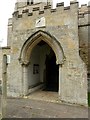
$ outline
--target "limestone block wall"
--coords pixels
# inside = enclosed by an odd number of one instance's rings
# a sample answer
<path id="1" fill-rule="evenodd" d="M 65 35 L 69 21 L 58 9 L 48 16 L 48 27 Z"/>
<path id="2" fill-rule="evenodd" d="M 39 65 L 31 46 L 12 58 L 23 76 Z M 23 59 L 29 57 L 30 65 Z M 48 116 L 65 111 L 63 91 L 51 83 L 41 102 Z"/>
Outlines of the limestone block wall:
<path id="1" fill-rule="evenodd" d="M 73 24 L 73 19 L 71 18 L 73 18 L 72 13 L 76 14 L 75 13 L 74 11 L 77 9 L 75 9 L 77 6 L 77 2 L 76 4 L 72 4 L 71 2 L 71 6 L 67 8 L 64 8 L 64 3 L 60 3 L 62 4 L 57 4 L 57 8 L 56 9 L 52 9 L 51 6 L 45 6 L 45 5 L 41 8 L 39 7 L 43 5 L 41 4 L 37 5 L 27 6 L 23 8 L 23 7 L 18 9 L 18 10 L 13 13 L 13 22 L 14 20 L 13 27 L 12 25 L 14 32 L 15 30 L 19 30 L 23 29 L 21 30 L 31 29 L 35 28 L 35 25 L 37 18 L 40 18 L 44 16 L 46 19 L 46 26 L 50 26 L 65 25 L 69 25 L 69 26 L 72 30 L 72 25 L 74 25 L 75 28 L 75 24 Z"/>
<path id="2" fill-rule="evenodd" d="M 60 96 L 62 100 L 74 103 L 83 104 L 87 104 L 87 83 L 86 78 L 87 78 L 86 74 L 86 69 L 85 65 L 81 59 L 80 59 L 77 48 L 77 40 L 73 42 L 71 41 L 73 40 L 71 36 L 74 35 L 68 31 L 68 27 L 66 26 L 62 26 L 64 27 L 60 27 L 59 30 L 56 26 L 54 29 L 52 29 L 53 27 L 46 28 L 45 31 L 50 31 L 51 35 L 54 35 L 61 44 L 65 54 L 66 60 L 63 65 L 62 68 L 62 75 L 61 88 L 61 92 Z M 19 95 L 19 97 L 21 92 L 22 92 L 21 88 L 22 82 L 22 72 L 21 74 L 22 69 L 18 59 L 21 50 L 20 49 L 21 47 L 20 43 L 14 43 L 12 50 L 12 55 L 11 53 L 12 61 L 10 67 L 9 65 L 11 73 L 11 77 L 9 81 L 9 87 L 10 85 L 9 91 L 9 95 L 15 96 Z M 19 35 L 13 37 L 16 39 L 17 39 L 17 36 L 18 36 L 18 39 L 22 42 L 21 40 L 23 39 L 23 42 L 26 39 L 28 39 L 24 37 L 28 35 L 28 33 L 20 33 L 19 31 Z M 30 33 L 31 33 L 31 31 L 27 31 Z M 66 30 L 66 35 L 65 33 Z M 69 34 L 71 35 L 70 37 Z M 17 53 L 16 51 L 17 49 Z M 12 80 L 13 78 L 13 82 Z"/>
<path id="3" fill-rule="evenodd" d="M 87 66 L 88 64 L 88 28 L 90 27 L 87 26 L 85 27 L 79 27 L 79 37 L 80 39 L 79 43 L 80 51 L 80 55 L 82 59 L 86 64 Z"/>
<path id="4" fill-rule="evenodd" d="M 79 29 L 78 27 L 79 31 L 79 41 L 80 55 L 82 59 L 86 64 L 87 66 L 88 64 L 89 61 L 88 60 L 88 50 L 89 46 L 88 48 L 89 44 L 89 35 L 90 23 L 89 19 L 90 15 L 90 6 L 88 6 L 85 4 L 80 7 L 82 8 L 79 8 Z"/>
<path id="5" fill-rule="evenodd" d="M 40 55 L 40 49 L 37 45 L 36 49 L 35 47 L 34 50 L 33 49 L 32 54 L 30 60 L 31 62 L 29 66 L 28 67 L 28 86 L 31 87 L 39 83 L 40 85 L 40 72 L 37 74 L 33 74 L 33 66 L 35 63 L 39 65 L 40 67 L 40 58 L 39 53 Z M 31 73 L 31 71 L 32 71 L 32 72 Z"/>
<path id="6" fill-rule="evenodd" d="M 39 3 L 42 3 L 48 5 L 46 4 L 50 5 L 49 4 L 51 5 L 52 4 L 52 0 L 32 0 L 34 1 L 30 0 L 17 0 L 16 4 L 15 5 L 15 11 L 16 11 L 21 8 L 23 7 L 27 7 L 27 5 L 32 6 L 30 5 L 34 6 L 32 5 L 38 5 L 39 8 Z"/>
<path id="7" fill-rule="evenodd" d="M 6 54 L 8 55 L 9 50 L 8 52 L 9 48 L 10 47 L 3 47 L 5 48 L 0 48 L 0 80 L 2 83 L 2 69 L 3 59 L 3 55 Z"/>
<path id="8" fill-rule="evenodd" d="M 0 48 L 0 91 L 2 88 L 2 80 L 3 80 L 2 76 L 2 72 L 3 68 L 2 70 L 3 62 L 3 56 L 4 54 L 8 55 L 10 52 L 10 47 L 2 47 L 4 48 Z M 8 76 L 7 74 L 7 79 L 10 79 L 8 78 L 10 74 L 8 73 L 11 71 L 8 71 L 8 67 L 7 66 L 7 70 Z M 8 84 L 8 81 L 7 82 Z"/>
<path id="9" fill-rule="evenodd" d="M 0 48 L 0 83 L 2 80 L 2 48 Z"/>
<path id="10" fill-rule="evenodd" d="M 60 99 L 67 102 L 85 105 L 87 105 L 87 73 L 86 66 L 82 59 L 80 58 L 79 53 L 79 44 L 78 27 L 78 23 L 79 25 L 83 24 L 83 18 L 77 19 L 81 16 L 78 16 L 78 3 L 76 2 L 71 2 L 69 7 L 64 7 L 64 3 L 61 3 L 57 4 L 57 8 L 56 9 L 52 9 L 50 5 L 41 7 L 41 2 L 38 6 L 36 5 L 35 5 L 31 7 L 28 5 L 24 7 L 18 8 L 17 8 L 13 14 L 13 18 L 9 20 L 8 33 L 10 40 L 8 38 L 8 46 L 10 43 L 11 48 L 11 52 L 9 53 L 11 56 L 11 62 L 8 66 L 9 77 L 8 82 L 8 95 L 11 96 L 22 96 L 23 94 L 23 80 L 22 76 L 23 72 L 26 72 L 25 70 L 23 71 L 22 66 L 20 63 L 19 59 L 22 47 L 28 39 L 28 38 L 34 34 L 38 31 L 41 30 L 46 32 L 52 36 L 52 38 L 55 37 L 56 39 L 62 47 L 66 59 L 65 60 L 62 66 L 61 70 L 60 93 Z M 43 27 L 36 27 L 36 21 L 44 16 L 45 20 L 45 26 Z M 86 30 L 80 28 L 79 31 L 79 36 L 80 34 L 82 35 Z M 81 35 L 80 38 L 82 39 Z M 26 81 L 25 84 L 27 84 Z"/>
<path id="11" fill-rule="evenodd" d="M 1 92 L 2 86 L 1 88 L 2 84 L 2 49 L 0 47 L 0 94 Z"/>
<path id="12" fill-rule="evenodd" d="M 35 27 L 36 23 L 36 21 L 37 19 L 43 17 L 44 15 L 45 19 L 45 26 L 51 27 L 51 26 L 53 27 L 58 26 L 59 29 L 59 26 L 68 25 L 68 27 L 76 36 L 77 37 L 78 35 L 74 33 L 77 33 L 78 31 L 78 24 L 77 18 L 78 20 L 77 12 L 78 10 L 77 9 L 78 5 L 77 2 L 73 4 L 73 2 L 71 2 L 71 6 L 66 8 L 64 8 L 64 3 L 61 3 L 57 4 L 57 8 L 56 9 L 52 9 L 51 6 L 45 6 L 41 7 L 44 9 L 40 9 L 41 4 L 40 3 L 37 8 L 37 5 L 32 6 L 32 10 L 30 10 L 31 8 L 31 6 L 27 6 L 23 8 L 23 7 L 18 10 L 13 13 L 13 18 L 9 19 L 8 26 L 8 45 L 12 46 L 13 45 L 17 42 L 21 44 L 21 46 L 22 46 L 25 40 L 26 39 L 23 39 L 19 38 L 21 32 L 21 36 L 23 33 L 23 32 L 27 33 L 27 36 L 24 36 L 28 38 L 30 35 L 31 34 L 36 31 L 39 30 L 39 29 Z M 73 40 L 75 39 L 73 35 Z M 29 31 L 29 30 L 31 30 L 30 34 Z M 73 22 L 76 21 L 77 21 L 77 22 Z M 13 37 L 14 36 L 16 37 Z"/>
<path id="13" fill-rule="evenodd" d="M 7 30 L 8 34 L 7 46 L 11 46 L 12 42 L 13 42 L 12 39 L 12 30 L 13 32 L 12 27 L 12 18 L 9 18 L 8 21 L 8 32 Z"/>

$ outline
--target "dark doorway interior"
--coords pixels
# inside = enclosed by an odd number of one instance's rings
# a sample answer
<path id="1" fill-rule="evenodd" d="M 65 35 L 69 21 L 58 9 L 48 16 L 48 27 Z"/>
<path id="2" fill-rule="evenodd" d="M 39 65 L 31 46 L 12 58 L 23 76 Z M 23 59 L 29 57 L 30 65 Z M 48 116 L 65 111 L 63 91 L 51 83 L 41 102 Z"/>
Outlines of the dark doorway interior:
<path id="1" fill-rule="evenodd" d="M 59 84 L 59 67 L 60 66 L 56 65 L 56 57 L 52 49 L 51 48 L 50 53 L 49 55 L 46 55 L 46 63 L 45 61 L 46 67 L 46 86 L 45 90 L 47 91 L 51 91 L 58 92 Z"/>

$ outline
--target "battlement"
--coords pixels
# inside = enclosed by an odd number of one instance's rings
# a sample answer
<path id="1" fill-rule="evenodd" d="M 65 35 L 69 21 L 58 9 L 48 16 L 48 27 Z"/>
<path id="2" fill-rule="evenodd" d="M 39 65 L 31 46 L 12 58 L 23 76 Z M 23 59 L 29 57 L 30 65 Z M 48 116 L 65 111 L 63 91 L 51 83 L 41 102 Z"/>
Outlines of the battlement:
<path id="1" fill-rule="evenodd" d="M 15 8 L 16 12 L 18 9 L 23 7 L 36 5 L 42 3 L 49 5 L 52 4 L 52 0 L 17 0 L 17 3 L 15 4 Z"/>
<path id="2" fill-rule="evenodd" d="M 80 9 L 79 7 L 79 3 L 76 1 L 71 1 L 70 4 L 70 6 L 64 7 L 64 2 L 58 3 L 57 2 L 56 8 L 52 8 L 54 7 L 50 4 L 46 4 L 45 2 L 41 2 L 30 5 L 31 4 L 21 7 L 20 6 L 16 8 L 15 6 L 15 12 L 14 10 L 13 16 L 14 17 L 8 20 L 8 26 L 12 26 L 12 24 L 13 20 L 11 19 L 15 18 L 13 19 L 19 20 L 19 19 L 28 17 L 29 19 L 31 16 L 32 20 L 34 17 L 36 20 L 36 17 L 42 17 L 47 15 L 52 17 L 53 15 L 59 13 L 57 14 L 61 14 L 63 15 L 64 13 L 68 15 L 69 13 L 74 14 L 76 12 L 78 12 L 78 26 L 81 26 L 90 24 L 88 18 L 88 17 L 90 13 L 90 6 L 86 4 L 81 5 Z M 16 4 L 18 4 L 17 2 Z"/>
<path id="3" fill-rule="evenodd" d="M 90 23 L 89 22 L 88 16 L 89 18 L 90 10 L 90 6 L 87 6 L 87 4 L 85 4 L 81 5 L 81 6 L 78 10 L 78 14 L 79 22 L 79 26 L 86 26 L 87 24 L 87 27 Z"/>
<path id="4" fill-rule="evenodd" d="M 39 15 L 43 14 L 47 11 L 45 10 L 49 10 L 51 13 L 54 12 L 60 11 L 61 12 L 62 11 L 63 12 L 67 10 L 75 10 L 73 9 L 78 8 L 78 2 L 76 1 L 71 1 L 70 4 L 70 6 L 66 7 L 64 7 L 64 2 L 60 3 L 57 3 L 56 8 L 53 8 L 53 5 L 44 3 L 44 1 L 42 4 L 42 2 L 30 5 L 25 5 L 25 3 L 23 7 L 20 7 L 20 4 L 18 7 L 18 3 L 16 3 L 15 12 L 14 10 L 13 16 L 18 18 L 22 18 L 23 16 L 23 15 L 27 14 L 29 16 L 33 16 L 33 15 L 36 11 L 38 14 Z"/>
<path id="5" fill-rule="evenodd" d="M 89 14 L 90 12 L 90 6 L 87 6 L 87 4 L 85 4 L 81 5 L 81 7 L 79 9 L 79 15 Z"/>
<path id="6" fill-rule="evenodd" d="M 34 16 L 32 15 L 36 12 L 38 12 L 38 15 L 44 14 L 46 10 L 48 10 L 52 13 L 53 12 L 57 12 L 59 9 L 60 13 L 62 10 L 63 12 L 67 10 L 71 10 L 75 8 L 77 5 L 78 7 L 78 2 L 75 0 L 76 1 L 71 1 L 70 4 L 70 6 L 64 7 L 64 2 L 58 3 L 57 2 L 56 8 L 52 8 L 54 7 L 50 4 L 46 4 L 45 2 L 41 2 L 33 4 L 29 4 L 27 5 L 25 1 L 24 3 L 22 2 L 18 4 L 17 2 L 15 6 L 15 12 L 14 10 L 13 16 L 18 18 L 22 18 L 24 14 L 27 14 L 29 16 Z M 83 18 L 85 14 L 89 14 L 90 12 L 90 6 L 87 6 L 87 4 L 83 4 L 83 6 L 82 4 L 80 8 L 78 8 L 78 10 L 79 18 Z"/>

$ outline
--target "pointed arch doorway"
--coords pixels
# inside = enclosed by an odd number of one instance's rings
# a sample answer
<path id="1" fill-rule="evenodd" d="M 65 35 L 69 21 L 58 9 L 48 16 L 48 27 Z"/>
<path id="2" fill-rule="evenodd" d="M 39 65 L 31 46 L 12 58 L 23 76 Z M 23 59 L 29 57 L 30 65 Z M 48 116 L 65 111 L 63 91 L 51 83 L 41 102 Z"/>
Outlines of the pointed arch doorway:
<path id="1" fill-rule="evenodd" d="M 28 70 L 28 81 L 29 89 L 31 89 L 41 84 L 42 84 L 45 91 L 53 91 L 58 92 L 59 80 L 59 68 L 57 64 L 56 63 L 56 57 L 54 52 L 50 46 L 45 42 L 43 41 L 41 41 L 33 48 L 30 59 L 30 63 L 27 68 Z"/>
<path id="2" fill-rule="evenodd" d="M 65 57 L 61 46 L 59 42 L 52 36 L 46 32 L 42 31 L 38 31 L 32 35 L 24 44 L 21 51 L 20 58 L 21 59 L 19 59 L 22 65 L 22 78 L 23 84 L 22 86 L 23 90 L 22 90 L 24 95 L 25 95 L 42 87 L 47 91 L 55 91 L 60 93 L 61 79 L 61 66 L 63 63 Z"/>

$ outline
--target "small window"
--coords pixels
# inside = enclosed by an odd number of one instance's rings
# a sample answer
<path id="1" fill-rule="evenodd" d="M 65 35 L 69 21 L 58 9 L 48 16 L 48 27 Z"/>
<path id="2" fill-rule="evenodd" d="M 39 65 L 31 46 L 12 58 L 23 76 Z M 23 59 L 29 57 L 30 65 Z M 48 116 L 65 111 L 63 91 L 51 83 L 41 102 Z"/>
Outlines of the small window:
<path id="1" fill-rule="evenodd" d="M 31 4 L 33 4 L 33 0 L 31 0 Z"/>
<path id="2" fill-rule="evenodd" d="M 27 5 L 33 4 L 33 0 L 27 0 Z"/>
<path id="3" fill-rule="evenodd" d="M 27 0 L 27 5 L 29 5 L 29 0 Z"/>
<path id="4" fill-rule="evenodd" d="M 39 64 L 34 64 L 33 67 L 33 74 L 39 74 Z"/>

